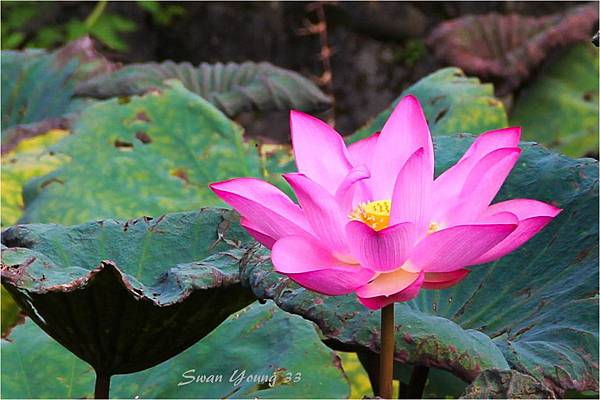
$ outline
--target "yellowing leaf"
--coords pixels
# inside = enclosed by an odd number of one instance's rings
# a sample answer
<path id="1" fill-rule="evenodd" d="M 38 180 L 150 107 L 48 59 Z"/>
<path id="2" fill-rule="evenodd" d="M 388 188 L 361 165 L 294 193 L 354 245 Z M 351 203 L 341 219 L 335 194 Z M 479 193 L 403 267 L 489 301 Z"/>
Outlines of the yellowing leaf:
<path id="1" fill-rule="evenodd" d="M 1 202 L 1 226 L 5 227 L 15 224 L 21 216 L 24 206 L 22 193 L 23 185 L 30 179 L 44 175 L 56 169 L 61 163 L 62 159 L 48 152 L 47 148 L 69 134 L 69 131 L 56 129 L 39 136 L 23 140 L 11 151 L 2 156 L 2 173 L 0 182 Z"/>

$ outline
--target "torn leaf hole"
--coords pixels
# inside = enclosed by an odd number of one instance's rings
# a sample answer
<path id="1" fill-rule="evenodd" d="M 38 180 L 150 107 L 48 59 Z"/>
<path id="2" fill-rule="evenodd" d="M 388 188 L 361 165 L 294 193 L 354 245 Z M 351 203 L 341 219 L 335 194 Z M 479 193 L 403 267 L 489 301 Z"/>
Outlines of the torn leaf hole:
<path id="1" fill-rule="evenodd" d="M 114 142 L 114 146 L 120 150 L 123 151 L 132 151 L 133 149 L 133 145 L 132 143 L 123 141 L 119 139 L 116 139 Z"/>
<path id="2" fill-rule="evenodd" d="M 187 186 L 189 183 L 189 176 L 186 170 L 182 168 L 177 168 L 179 169 L 172 170 L 169 174 L 180 179 L 184 181 Z"/>

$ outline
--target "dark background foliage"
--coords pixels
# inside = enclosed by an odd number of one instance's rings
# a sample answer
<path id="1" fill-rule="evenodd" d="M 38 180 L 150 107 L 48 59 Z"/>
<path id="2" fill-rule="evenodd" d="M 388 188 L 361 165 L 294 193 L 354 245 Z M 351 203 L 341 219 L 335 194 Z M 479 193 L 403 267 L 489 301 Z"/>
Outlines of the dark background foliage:
<path id="1" fill-rule="evenodd" d="M 123 63 L 170 60 L 190 62 L 195 65 L 204 62 L 219 62 L 268 61 L 276 65 L 297 71 L 318 81 L 325 92 L 335 97 L 335 108 L 326 117 L 334 113 L 337 129 L 346 135 L 387 106 L 401 91 L 420 78 L 442 66 L 427 49 L 425 39 L 440 22 L 470 14 L 486 14 L 491 12 L 537 16 L 564 11 L 581 3 L 575 2 L 326 2 L 322 3 L 290 2 L 105 2 L 100 15 L 93 21 L 99 2 L 82 2 L 20 3 L 2 2 L 3 41 L 3 47 L 55 47 L 85 31 L 98 41 L 102 51 L 112 59 Z M 241 117 L 250 134 L 271 138 L 278 142 L 285 141 L 287 133 L 287 115 L 283 112 L 276 116 L 270 115 L 268 124 L 258 115 Z M 323 14 L 325 18 L 331 77 L 329 85 L 322 55 L 322 36 L 316 31 Z M 20 34 L 10 42 L 15 32 Z"/>

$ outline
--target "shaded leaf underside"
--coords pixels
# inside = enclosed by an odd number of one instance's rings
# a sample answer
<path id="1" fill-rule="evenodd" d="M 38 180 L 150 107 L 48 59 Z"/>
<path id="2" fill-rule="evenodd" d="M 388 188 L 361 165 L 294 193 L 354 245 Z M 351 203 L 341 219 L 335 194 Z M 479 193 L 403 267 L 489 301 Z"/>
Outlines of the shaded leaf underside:
<path id="1" fill-rule="evenodd" d="M 233 315 L 209 335 L 181 354 L 151 369 L 130 375 L 119 375 L 112 378 L 111 397 L 120 398 L 222 398 L 345 398 L 349 395 L 349 386 L 336 355 L 323 345 L 311 324 L 298 317 L 282 312 L 273 305 L 255 304 Z M 11 335 L 10 342 L 2 340 L 2 398 L 92 398 L 94 374 L 92 369 L 42 332 L 31 322 L 17 327 Z M 300 380 L 287 382 L 288 377 Z M 191 377 L 201 377 L 192 383 Z M 240 379 L 243 370 L 245 379 Z M 274 383 L 271 388 L 268 378 Z"/>

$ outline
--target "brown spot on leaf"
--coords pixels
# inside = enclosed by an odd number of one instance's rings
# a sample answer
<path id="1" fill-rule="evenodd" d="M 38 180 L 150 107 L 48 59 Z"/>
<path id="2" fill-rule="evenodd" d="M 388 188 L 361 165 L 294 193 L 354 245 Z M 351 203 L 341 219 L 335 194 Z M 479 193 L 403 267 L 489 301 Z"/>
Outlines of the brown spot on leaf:
<path id="1" fill-rule="evenodd" d="M 132 143 L 123 141 L 119 139 L 116 139 L 114 142 L 114 146 L 120 150 L 123 151 L 130 151 L 133 149 L 133 145 Z"/>
<path id="2" fill-rule="evenodd" d="M 146 133 L 142 131 L 138 131 L 134 136 L 144 144 L 148 144 L 152 142 L 152 140 L 150 136 Z"/>
<path id="3" fill-rule="evenodd" d="M 531 296 L 531 289 L 529 288 L 525 288 L 517 292 L 517 295 L 520 296 L 526 296 L 527 298 Z"/>
<path id="4" fill-rule="evenodd" d="M 438 123 L 447 113 L 448 111 L 447 107 L 446 109 L 444 109 L 437 114 L 434 120 L 434 123 Z"/>
<path id="5" fill-rule="evenodd" d="M 146 122 L 150 122 L 150 118 L 148 116 L 144 111 L 141 111 L 136 114 L 136 119 L 142 121 Z"/>
<path id="6" fill-rule="evenodd" d="M 535 325 L 533 324 L 531 324 L 523 328 L 518 331 L 513 335 L 509 336 L 509 340 L 513 340 L 517 338 L 533 328 Z"/>
<path id="7" fill-rule="evenodd" d="M 593 92 L 589 91 L 585 93 L 584 93 L 583 97 L 584 101 L 589 102 L 591 102 L 593 99 Z"/>
<path id="8" fill-rule="evenodd" d="M 43 182 L 40 186 L 41 188 L 45 188 L 46 187 L 52 183 L 59 183 L 63 185 L 64 185 L 64 181 L 58 178 L 54 177 Z"/>
<path id="9" fill-rule="evenodd" d="M 11 342 L 10 336 L 14 328 L 22 324 L 26 321 L 26 315 L 23 311 L 19 311 L 15 320 L 8 328 L 5 328 L 1 335 L 1 338 L 6 341 Z"/>
<path id="10" fill-rule="evenodd" d="M 435 97 L 430 100 L 430 104 L 433 106 L 434 105 L 439 101 L 445 98 L 445 96 L 444 95 L 440 95 Z"/>
<path id="11" fill-rule="evenodd" d="M 127 104 L 131 101 L 131 98 L 128 96 L 119 96 L 117 99 L 118 104 L 122 105 Z"/>
<path id="12" fill-rule="evenodd" d="M 189 177 L 185 169 L 181 168 L 180 168 L 173 170 L 170 174 L 184 181 L 187 186 L 189 183 Z"/>
<path id="13" fill-rule="evenodd" d="M 576 255 L 575 260 L 578 263 L 584 260 L 589 254 L 590 253 L 590 249 L 588 248 L 582 250 Z"/>
<path id="14" fill-rule="evenodd" d="M 403 363 L 407 363 L 410 357 L 410 354 L 405 349 L 401 349 L 395 352 L 395 360 L 400 362 Z"/>

